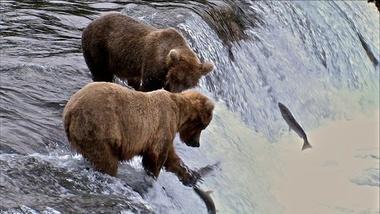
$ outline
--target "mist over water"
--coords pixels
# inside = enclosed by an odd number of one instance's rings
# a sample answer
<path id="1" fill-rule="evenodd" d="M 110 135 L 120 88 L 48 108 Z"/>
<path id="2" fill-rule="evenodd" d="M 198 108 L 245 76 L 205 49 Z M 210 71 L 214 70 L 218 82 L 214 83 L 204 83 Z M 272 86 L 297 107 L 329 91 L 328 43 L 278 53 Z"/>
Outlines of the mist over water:
<path id="1" fill-rule="evenodd" d="M 93 171 L 88 162 L 71 151 L 64 133 L 61 119 L 64 106 L 73 93 L 92 80 L 82 55 L 80 38 L 83 28 L 102 13 L 117 11 L 158 27 L 173 27 L 181 31 L 198 55 L 215 63 L 216 69 L 201 81 L 198 89 L 215 100 L 216 107 L 213 121 L 203 134 L 200 149 L 189 148 L 176 139 L 176 149 L 186 164 L 192 168 L 218 163 L 214 170 L 205 178 L 201 188 L 213 191 L 212 195 L 219 213 L 304 213 L 311 207 L 324 213 L 375 213 L 379 211 L 376 195 L 379 191 L 378 114 L 372 114 L 379 109 L 379 66 L 380 54 L 379 15 L 375 6 L 364 1 L 228 1 L 110 1 L 106 2 L 38 1 L 3 1 L 0 5 L 0 96 L 0 211 L 6 213 L 130 212 L 135 213 L 206 213 L 206 206 L 191 189 L 183 186 L 173 174 L 163 171 L 154 183 L 145 174 L 138 158 L 128 163 L 122 163 L 116 178 Z M 313 150 L 300 154 L 301 142 L 294 133 L 289 134 L 277 106 L 280 101 L 288 107 L 310 136 Z M 334 121 L 350 121 L 364 113 L 369 119 L 357 126 L 331 125 Z M 323 192 L 318 191 L 333 184 L 341 184 L 328 200 L 323 200 Z M 351 141 L 342 137 L 339 127 L 343 127 L 347 134 L 358 132 L 361 137 Z M 298 195 L 309 194 L 308 207 L 292 206 L 295 201 L 305 198 Z M 354 197 L 347 200 L 343 194 L 366 196 L 371 203 L 365 203 Z M 307 192 L 309 185 L 302 183 L 303 176 L 318 186 Z M 294 192 L 294 197 L 289 197 L 289 192 Z M 312 179 L 319 176 L 325 179 Z M 330 148 L 328 142 L 335 145 Z"/>

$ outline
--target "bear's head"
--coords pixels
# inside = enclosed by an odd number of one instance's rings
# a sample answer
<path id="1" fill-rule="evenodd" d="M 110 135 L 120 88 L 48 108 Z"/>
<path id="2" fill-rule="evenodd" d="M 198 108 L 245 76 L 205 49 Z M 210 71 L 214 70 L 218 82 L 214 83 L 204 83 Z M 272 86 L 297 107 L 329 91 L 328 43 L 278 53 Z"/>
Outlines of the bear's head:
<path id="1" fill-rule="evenodd" d="M 207 74 L 213 70 L 214 65 L 210 62 L 205 62 L 201 63 L 197 56 L 196 56 L 194 52 L 187 48 L 182 49 L 173 49 L 168 53 L 166 61 L 168 69 L 164 89 L 176 93 L 196 86 L 199 80 L 202 76 Z"/>
<path id="2" fill-rule="evenodd" d="M 182 92 L 182 94 L 190 102 L 186 108 L 191 112 L 188 112 L 187 119 L 181 126 L 179 130 L 180 138 L 187 146 L 196 147 L 200 147 L 200 142 L 199 144 L 201 132 L 208 126 L 212 119 L 212 114 L 214 107 L 213 102 L 205 96 L 197 92 L 190 91 Z"/>

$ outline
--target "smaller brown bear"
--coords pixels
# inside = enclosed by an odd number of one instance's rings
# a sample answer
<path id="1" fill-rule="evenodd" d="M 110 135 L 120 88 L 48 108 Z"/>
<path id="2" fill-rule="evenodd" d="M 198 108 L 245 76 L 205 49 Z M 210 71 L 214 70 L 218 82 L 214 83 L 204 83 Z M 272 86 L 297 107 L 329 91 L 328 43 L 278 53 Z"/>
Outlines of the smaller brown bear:
<path id="1" fill-rule="evenodd" d="M 82 36 L 82 47 L 85 60 L 92 74 L 94 81 L 100 81 L 113 82 L 114 75 L 122 79 L 127 79 L 130 86 L 137 90 L 144 91 L 150 91 L 163 88 L 172 92 L 179 92 L 197 85 L 200 78 L 213 70 L 213 64 L 209 62 L 201 63 L 199 59 L 191 49 L 182 35 L 176 30 L 172 28 L 160 29 L 141 23 L 127 16 L 117 13 L 111 13 L 102 16 L 90 23 L 84 30 Z"/>
<path id="2" fill-rule="evenodd" d="M 159 90 L 152 92 L 138 92 L 113 83 L 95 82 L 87 85 L 72 96 L 66 105 L 63 114 L 65 132 L 71 145 L 75 149 L 93 164 L 94 168 L 99 171 L 113 176 L 117 175 L 118 161 L 130 160 L 134 156 L 141 155 L 144 169 L 151 175 L 157 177 L 163 165 L 169 171 L 175 173 L 180 180 L 186 185 L 194 185 L 199 177 L 195 171 L 189 170 L 176 153 L 173 143 L 176 133 L 179 132 L 180 138 L 187 145 L 193 147 L 200 147 L 199 141 L 202 130 L 206 128 L 211 121 L 214 104 L 208 98 L 197 92 L 187 91 L 180 93 L 173 93 L 163 90 Z"/>

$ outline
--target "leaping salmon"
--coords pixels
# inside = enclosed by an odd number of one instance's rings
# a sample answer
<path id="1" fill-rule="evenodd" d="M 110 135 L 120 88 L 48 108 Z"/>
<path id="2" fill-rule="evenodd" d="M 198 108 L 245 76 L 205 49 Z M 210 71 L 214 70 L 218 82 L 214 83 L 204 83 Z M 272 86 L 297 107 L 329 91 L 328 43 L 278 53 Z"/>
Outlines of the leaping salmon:
<path id="1" fill-rule="evenodd" d="M 294 130 L 304 141 L 304 143 L 302 147 L 302 151 L 309 148 L 313 148 L 312 147 L 309 143 L 306 134 L 302 128 L 295 119 L 290 111 L 286 106 L 279 102 L 278 105 L 281 112 L 282 116 L 289 126 L 289 128 Z"/>

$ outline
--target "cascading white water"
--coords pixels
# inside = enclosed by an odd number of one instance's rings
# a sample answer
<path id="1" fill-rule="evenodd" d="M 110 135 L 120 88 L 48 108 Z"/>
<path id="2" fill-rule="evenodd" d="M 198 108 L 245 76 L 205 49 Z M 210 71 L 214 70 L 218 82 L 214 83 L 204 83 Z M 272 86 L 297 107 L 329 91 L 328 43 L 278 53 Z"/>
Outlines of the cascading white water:
<path id="1" fill-rule="evenodd" d="M 202 213 L 207 209 L 191 188 L 184 187 L 172 173 L 162 172 L 157 181 L 152 183 L 141 168 L 139 158 L 121 165 L 118 176 L 114 178 L 86 169 L 88 163 L 68 148 L 61 121 L 62 109 L 69 96 L 91 80 L 80 49 L 81 30 L 104 11 L 118 11 L 159 27 L 171 26 L 180 30 L 201 57 L 214 61 L 216 69 L 202 81 L 199 90 L 216 100 L 216 107 L 213 121 L 203 134 L 200 149 L 189 148 L 176 139 L 177 152 L 192 169 L 217 164 L 201 185 L 202 189 L 214 191 L 211 195 L 219 213 L 303 213 L 314 210 L 318 213 L 362 212 L 375 213 L 379 211 L 376 195 L 379 190 L 379 154 L 376 145 L 378 121 L 373 111 L 379 110 L 379 15 L 374 5 L 364 2 L 304 1 L 165 1 L 130 1 L 126 3 L 45 2 L 38 3 L 7 1 L 0 5 L 4 14 L 1 19 L 0 94 L 1 124 L 0 131 L 0 202 L 0 210 L 6 212 L 33 213 L 119 211 L 170 213 Z M 293 133 L 289 134 L 277 106 L 279 101 L 287 105 L 308 134 L 313 147 L 310 151 L 300 152 L 302 141 Z M 332 121 L 357 119 L 357 113 L 365 113 L 373 118 L 360 120 L 356 125 L 344 122 L 337 127 Z M 141 198 L 136 192 L 136 188 L 144 192 Z M 356 138 L 349 135 L 357 132 Z M 366 196 L 366 202 L 359 199 Z"/>

